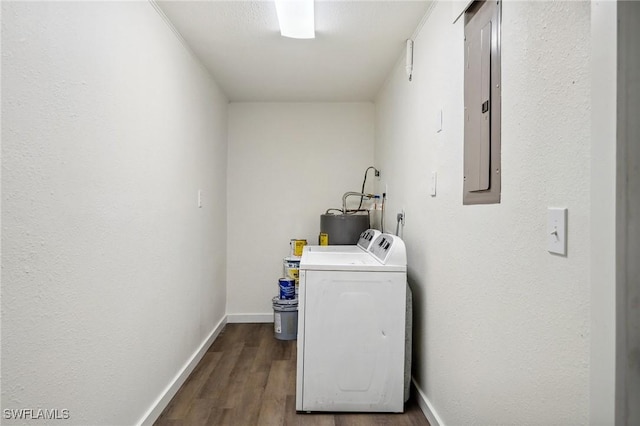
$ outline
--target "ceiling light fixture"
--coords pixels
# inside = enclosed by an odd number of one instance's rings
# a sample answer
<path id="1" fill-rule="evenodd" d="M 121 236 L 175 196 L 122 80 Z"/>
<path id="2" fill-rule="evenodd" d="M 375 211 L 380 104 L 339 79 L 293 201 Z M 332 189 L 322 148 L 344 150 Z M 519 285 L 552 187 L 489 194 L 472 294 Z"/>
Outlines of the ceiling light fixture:
<path id="1" fill-rule="evenodd" d="M 314 19 L 314 0 L 275 0 L 275 4 L 281 32 L 281 36 L 301 39 L 308 39 L 315 38 Z"/>

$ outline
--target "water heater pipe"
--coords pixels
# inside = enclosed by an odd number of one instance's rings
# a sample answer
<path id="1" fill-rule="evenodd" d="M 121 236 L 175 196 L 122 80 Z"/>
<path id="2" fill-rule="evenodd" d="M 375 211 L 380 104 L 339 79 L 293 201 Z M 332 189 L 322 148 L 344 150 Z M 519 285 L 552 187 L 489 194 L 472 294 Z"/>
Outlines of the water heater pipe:
<path id="1" fill-rule="evenodd" d="M 374 194 L 368 194 L 356 192 L 347 192 L 343 195 L 342 200 L 343 207 L 342 211 L 344 215 L 345 214 L 347 213 L 346 205 L 346 201 L 347 197 L 352 196 L 357 196 L 364 197 L 368 199 L 374 198 Z"/>

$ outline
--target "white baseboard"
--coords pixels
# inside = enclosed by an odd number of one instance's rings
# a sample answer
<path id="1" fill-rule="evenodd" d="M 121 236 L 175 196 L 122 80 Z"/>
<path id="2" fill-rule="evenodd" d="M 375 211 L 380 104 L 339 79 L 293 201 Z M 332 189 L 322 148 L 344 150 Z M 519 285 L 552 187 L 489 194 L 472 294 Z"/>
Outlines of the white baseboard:
<path id="1" fill-rule="evenodd" d="M 227 314 L 227 322 L 230 323 L 273 323 L 274 319 L 273 317 L 273 313 L 263 314 L 255 313 L 253 314 Z"/>
<path id="2" fill-rule="evenodd" d="M 197 365 L 205 354 L 207 350 L 222 330 L 227 321 L 226 315 L 220 321 L 191 357 L 166 388 L 160 395 L 137 424 L 138 426 L 147 425 L 151 425 L 155 422 Z"/>
<path id="3" fill-rule="evenodd" d="M 417 401 L 420 408 L 429 422 L 430 426 L 446 426 L 442 420 L 435 410 L 433 406 L 425 394 L 422 390 L 417 384 L 414 378 L 412 376 L 412 383 L 415 391 L 417 395 Z"/>

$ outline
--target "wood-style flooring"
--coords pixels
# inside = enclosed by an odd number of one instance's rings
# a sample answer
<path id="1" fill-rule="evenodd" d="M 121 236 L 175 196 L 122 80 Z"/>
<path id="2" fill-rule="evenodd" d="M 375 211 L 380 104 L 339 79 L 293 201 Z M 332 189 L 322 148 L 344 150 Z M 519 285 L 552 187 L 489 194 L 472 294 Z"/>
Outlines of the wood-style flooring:
<path id="1" fill-rule="evenodd" d="M 296 341 L 280 341 L 274 338 L 273 324 L 227 324 L 200 362 L 155 423 L 156 426 L 175 425 L 231 425 L 236 426 L 265 425 L 326 425 L 331 426 L 364 425 L 426 425 L 430 425 L 413 399 L 407 403 L 404 414 L 333 413 L 297 413 L 295 409 L 296 363 Z"/>

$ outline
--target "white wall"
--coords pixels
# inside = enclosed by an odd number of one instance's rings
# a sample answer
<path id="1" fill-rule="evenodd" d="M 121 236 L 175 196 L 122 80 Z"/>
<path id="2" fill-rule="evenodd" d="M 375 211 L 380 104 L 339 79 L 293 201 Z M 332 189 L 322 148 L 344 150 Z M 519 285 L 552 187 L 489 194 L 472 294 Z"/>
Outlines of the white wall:
<path id="1" fill-rule="evenodd" d="M 271 298 L 278 293 L 278 278 L 282 276 L 282 260 L 289 252 L 289 239 L 303 238 L 316 245 L 320 228 L 320 215 L 330 208 L 341 208 L 341 196 L 347 191 L 360 191 L 365 169 L 373 163 L 374 123 L 374 107 L 372 103 L 231 103 L 229 107 L 228 210 L 228 226 L 227 311 L 230 315 L 229 320 L 267 320 L 272 317 Z M 374 176 L 370 171 L 367 189 L 373 188 Z"/>
<path id="2" fill-rule="evenodd" d="M 2 2 L 2 409 L 67 409 L 71 419 L 64 424 L 132 424 L 138 422 L 225 316 L 226 180 L 226 98 L 148 2 Z M 205 191 L 205 206 L 198 210 L 195 197 L 198 189 Z"/>
<path id="3" fill-rule="evenodd" d="M 437 420 L 446 425 L 473 424 L 586 424 L 589 416 L 590 248 L 590 3 L 558 2 L 503 2 L 502 40 L 502 202 L 497 205 L 462 206 L 463 145 L 463 21 L 452 24 L 452 4 L 438 2 L 415 39 L 413 83 L 408 82 L 401 60 L 376 100 L 376 165 L 383 171 L 381 185 L 389 186 L 389 227 L 400 208 L 406 208 L 406 223 L 403 233 L 407 246 L 410 283 L 415 293 L 414 376 Z M 548 207 L 568 207 L 568 257 L 550 255 L 546 249 L 546 220 Z M 428 196 L 430 171 L 438 171 L 437 197 Z M 434 128 L 437 109 L 444 110 L 444 130 L 437 134 Z"/>

